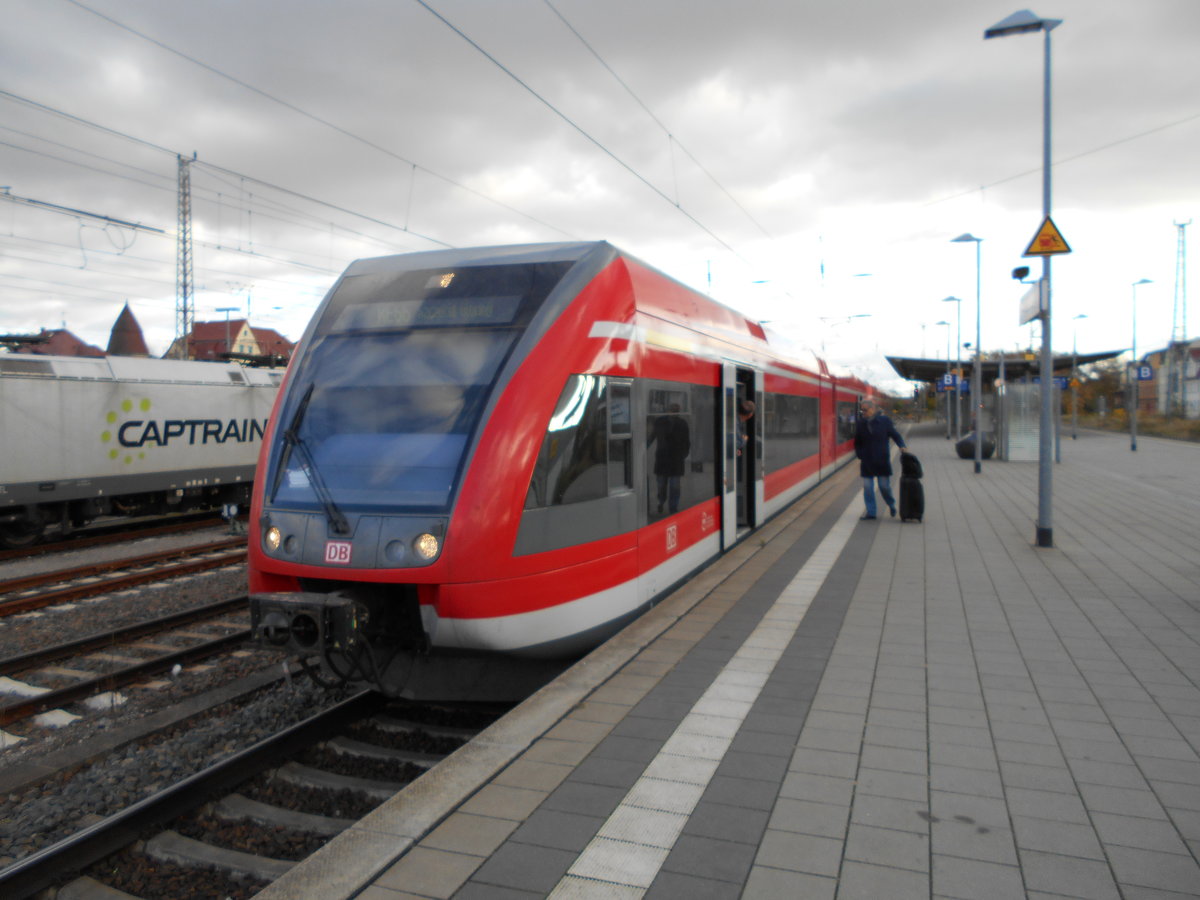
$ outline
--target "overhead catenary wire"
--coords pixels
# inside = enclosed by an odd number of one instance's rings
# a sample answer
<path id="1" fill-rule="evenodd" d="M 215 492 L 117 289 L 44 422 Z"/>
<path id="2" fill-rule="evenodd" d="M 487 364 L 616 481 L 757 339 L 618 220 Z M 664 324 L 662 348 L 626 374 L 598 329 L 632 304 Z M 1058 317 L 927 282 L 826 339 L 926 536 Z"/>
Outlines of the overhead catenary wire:
<path id="1" fill-rule="evenodd" d="M 1200 113 L 1196 113 L 1180 119 L 1160 125 L 1102 144 L 1077 153 L 1052 161 L 1052 167 L 1057 167 L 1100 152 L 1200 119 Z M 1042 169 L 1038 167 L 1025 170 L 973 188 L 926 202 L 921 205 L 927 207 L 972 195 L 980 191 L 990 189 L 1024 177 L 1040 173 Z"/>
<path id="2" fill-rule="evenodd" d="M 544 0 L 545 4 L 565 26 L 610 74 L 666 135 L 672 147 L 678 147 L 696 166 L 768 239 L 775 240 L 773 236 L 696 157 L 659 118 L 632 88 L 607 62 L 592 45 L 554 5 L 550 0 Z M 676 205 L 679 205 L 678 196 L 678 189 L 676 186 Z M 674 158 L 672 154 L 672 168 L 674 173 Z"/>
<path id="3" fill-rule="evenodd" d="M 258 184 L 271 189 L 362 220 L 417 237 L 443 247 L 452 247 L 453 245 L 393 223 L 275 184 L 197 159 L 193 165 Z M 176 151 L 141 138 L 5 90 L 0 89 L 0 97 L 30 107 L 73 123 L 130 142 L 166 155 L 174 161 L 180 154 Z M 174 194 L 177 189 L 174 176 L 169 179 L 170 187 L 162 188 Z M 84 164 L 57 157 L 50 157 L 65 163 L 90 168 Z M 32 151 L 17 145 L 9 145 L 38 155 L 39 151 Z M 103 174 L 112 174 L 100 169 L 94 169 Z"/>
<path id="4" fill-rule="evenodd" d="M 0 129 L 11 131 L 23 136 L 48 143 L 93 159 L 125 167 L 163 180 L 159 185 L 132 176 L 110 171 L 75 160 L 1 140 L 0 146 L 28 153 L 53 161 L 117 178 L 128 180 L 145 187 L 174 195 L 178 191 L 174 180 L 142 167 L 135 166 L 63 143 L 0 125 Z M 276 221 L 314 230 L 332 227 L 361 240 L 372 242 L 389 249 L 406 249 L 382 239 L 337 223 L 324 220 L 315 215 L 268 198 L 260 197 L 259 201 L 269 207 L 273 207 L 296 217 L 291 219 L 262 212 L 257 214 Z M 273 185 L 255 180 L 259 184 L 370 222 L 411 235 L 445 247 L 452 246 L 434 238 L 406 228 Z M 199 184 L 194 186 L 194 193 L 212 193 L 209 202 L 219 202 L 221 195 L 212 188 Z M 249 214 L 250 207 L 242 206 L 234 208 Z M 210 171 L 229 171 L 209 166 Z M 236 189 L 236 185 L 224 183 Z M 245 179 L 249 176 L 237 176 Z"/>
<path id="5" fill-rule="evenodd" d="M 261 284 L 278 284 L 298 293 L 320 294 L 324 291 L 314 290 L 309 283 L 268 275 L 226 269 L 210 264 L 197 266 L 198 270 L 213 276 L 241 279 Z M 163 260 L 145 256 L 137 256 L 125 251 L 100 249 L 90 247 L 85 250 L 90 255 L 120 258 L 123 270 L 109 273 L 120 277 L 138 278 L 174 287 L 174 279 L 130 275 L 125 271 L 133 264 L 139 264 L 146 268 L 163 266 Z M 11 243 L 17 246 L 34 245 L 23 249 L 35 249 L 42 247 L 77 250 L 79 245 L 15 235 L 0 235 L 0 245 Z M 52 266 L 79 269 L 79 266 L 42 257 L 23 257 L 8 252 L 6 259 L 19 259 Z M 327 275 L 338 274 L 333 270 L 326 270 Z M 174 235 L 168 235 L 173 241 Z"/>
<path id="6" fill-rule="evenodd" d="M 700 229 L 737 258 L 748 264 L 747 260 L 733 247 L 692 214 L 676 203 L 665 193 L 604 144 L 562 111 L 458 27 L 423 0 L 413 0 L 440 21 L 564 122 L 657 195 L 674 207 Z"/>
<path id="7" fill-rule="evenodd" d="M 122 227 L 131 228 L 173 240 L 177 239 L 177 232 L 115 219 L 105 215 L 22 197 L 5 192 L 0 192 L 0 200 L 26 204 L 48 212 L 64 215 L 74 218 L 92 218 Z M 231 253 L 237 253 L 308 269 L 312 269 L 327 274 L 337 274 L 332 270 L 315 266 L 309 263 L 274 256 L 250 249 L 225 245 L 217 242 L 200 239 L 193 239 L 196 245 Z"/>
<path id="8" fill-rule="evenodd" d="M 218 166 L 198 162 L 219 181 L 218 173 L 254 183 L 318 206 L 441 246 L 452 246 L 436 239 L 372 216 Z M 309 222 L 281 218 L 259 211 L 258 216 L 324 232 L 326 228 L 332 228 L 357 240 L 366 241 L 393 252 L 399 252 L 410 248 L 335 222 L 321 220 L 318 216 L 260 196 L 258 201 L 268 206 L 273 205 Z M 175 158 L 175 152 L 154 143 L 12 93 L 0 90 L 0 97 L 64 119 L 74 124 L 89 128 Z M 130 180 L 148 188 L 173 194 L 177 191 L 173 179 L 162 177 L 165 184 L 155 184 L 75 160 L 7 142 L 0 141 L 0 145 L 101 174 Z M 83 153 L 89 157 L 154 175 L 152 171 L 124 163 L 56 141 L 49 142 L 74 152 Z M 212 202 L 220 202 L 220 195 L 202 184 L 197 186 L 201 194 L 213 193 Z M 236 249 L 216 242 L 202 242 L 201 246 L 230 251 Z M 265 255 L 260 252 L 249 254 L 289 264 L 295 261 Z M 47 140 L 29 132 L 16 132 L 37 140 Z M 249 207 L 242 206 L 237 208 L 249 215 Z M 173 238 L 174 230 L 160 229 Z M 286 248 L 276 247 L 286 252 L 297 252 Z M 49 205 L 39 202 L 40 207 L 49 209 Z"/>
<path id="9" fill-rule="evenodd" d="M 80 0 L 65 0 L 73 5 L 168 52 L 289 110 L 383 154 L 420 170 L 452 186 L 489 202 L 551 230 L 570 237 L 575 237 L 562 229 L 454 179 L 421 165 L 382 145 L 284 99 L 272 94 L 197 58 L 192 56 L 88 6 Z"/>

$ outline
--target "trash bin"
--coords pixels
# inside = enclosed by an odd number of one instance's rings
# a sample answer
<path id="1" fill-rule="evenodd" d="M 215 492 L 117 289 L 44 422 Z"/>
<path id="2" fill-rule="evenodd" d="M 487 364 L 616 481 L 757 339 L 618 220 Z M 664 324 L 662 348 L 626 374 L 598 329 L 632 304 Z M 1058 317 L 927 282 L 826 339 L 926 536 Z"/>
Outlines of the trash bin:
<path id="1" fill-rule="evenodd" d="M 975 459 L 975 433 L 970 433 L 956 443 L 956 452 L 961 459 Z M 986 432 L 982 437 L 981 448 L 981 459 L 990 459 L 994 454 L 996 447 L 995 436 Z"/>

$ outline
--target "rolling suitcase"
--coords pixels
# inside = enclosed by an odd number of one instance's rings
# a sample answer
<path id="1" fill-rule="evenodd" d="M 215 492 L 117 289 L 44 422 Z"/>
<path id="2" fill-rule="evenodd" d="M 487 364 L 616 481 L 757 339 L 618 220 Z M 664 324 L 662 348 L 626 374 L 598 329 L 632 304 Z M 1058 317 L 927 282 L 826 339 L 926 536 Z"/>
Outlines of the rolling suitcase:
<path id="1" fill-rule="evenodd" d="M 912 453 L 905 453 L 900 456 L 901 468 L 901 475 L 899 489 L 899 515 L 902 522 L 911 520 L 922 521 L 924 510 L 924 494 L 922 482 L 923 472 L 919 461 Z"/>

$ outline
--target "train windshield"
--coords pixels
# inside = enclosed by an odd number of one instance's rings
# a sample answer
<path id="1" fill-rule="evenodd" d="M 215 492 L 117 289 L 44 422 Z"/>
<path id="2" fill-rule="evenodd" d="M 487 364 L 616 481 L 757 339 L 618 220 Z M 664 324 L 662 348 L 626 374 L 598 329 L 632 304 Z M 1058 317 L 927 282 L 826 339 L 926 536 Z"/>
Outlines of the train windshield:
<path id="1" fill-rule="evenodd" d="M 448 509 L 459 481 L 467 448 L 479 425 L 498 373 L 539 306 L 569 267 L 569 263 L 490 266 L 345 277 L 323 313 L 293 381 L 277 427 L 268 492 L 269 502 L 279 507 L 328 510 L 330 500 L 340 510 L 364 512 Z M 291 452 L 298 442 L 304 452 Z"/>

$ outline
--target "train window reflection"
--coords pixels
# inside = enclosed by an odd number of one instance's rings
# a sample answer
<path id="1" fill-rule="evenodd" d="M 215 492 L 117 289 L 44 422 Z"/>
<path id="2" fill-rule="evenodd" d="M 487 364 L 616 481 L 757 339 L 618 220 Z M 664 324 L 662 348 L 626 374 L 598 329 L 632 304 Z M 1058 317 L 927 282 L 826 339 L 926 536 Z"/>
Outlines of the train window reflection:
<path id="1" fill-rule="evenodd" d="M 676 513 L 718 495 L 717 445 L 715 441 L 718 413 L 716 406 L 720 396 L 711 388 L 697 385 L 653 381 L 648 383 L 646 418 L 646 476 L 649 519 L 653 521 Z"/>
<path id="2" fill-rule="evenodd" d="M 526 508 L 569 504 L 602 498 L 608 495 L 608 413 L 605 378 L 588 375 L 571 375 L 561 393 L 538 456 L 526 501 Z"/>

